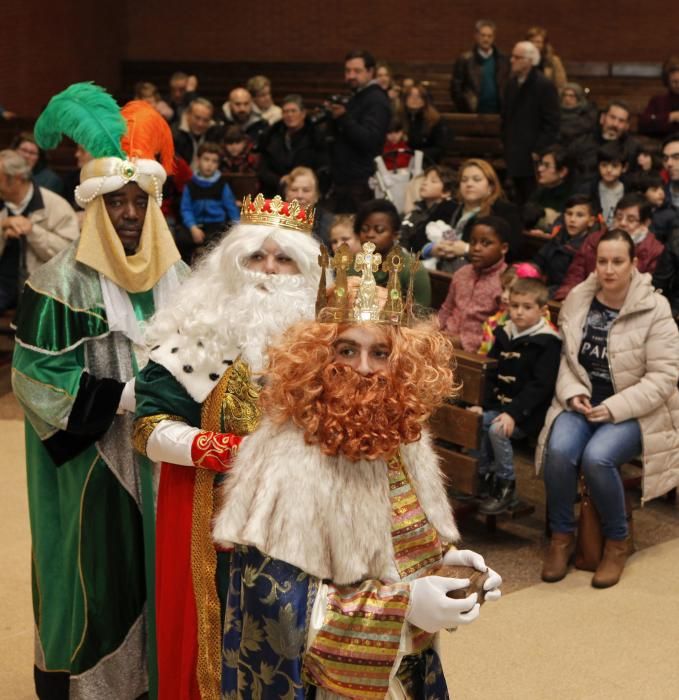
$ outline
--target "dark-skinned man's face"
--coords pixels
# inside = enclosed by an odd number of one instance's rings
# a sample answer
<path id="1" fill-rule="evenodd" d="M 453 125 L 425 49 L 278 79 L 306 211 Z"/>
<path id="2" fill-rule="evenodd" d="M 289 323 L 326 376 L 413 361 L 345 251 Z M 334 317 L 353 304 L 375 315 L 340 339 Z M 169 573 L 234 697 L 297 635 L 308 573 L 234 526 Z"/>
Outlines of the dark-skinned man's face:
<path id="1" fill-rule="evenodd" d="M 147 209 L 149 196 L 135 182 L 131 182 L 114 192 L 108 193 L 103 196 L 105 207 L 114 228 L 124 248 L 126 255 L 133 255 L 138 248 Z"/>

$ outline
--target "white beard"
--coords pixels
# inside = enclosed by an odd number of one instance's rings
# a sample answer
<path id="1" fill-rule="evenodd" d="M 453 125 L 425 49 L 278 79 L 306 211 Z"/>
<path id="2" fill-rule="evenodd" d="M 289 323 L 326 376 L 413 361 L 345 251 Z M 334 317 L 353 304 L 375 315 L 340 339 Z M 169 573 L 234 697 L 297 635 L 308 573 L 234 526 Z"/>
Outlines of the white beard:
<path id="1" fill-rule="evenodd" d="M 270 275 L 244 270 L 244 282 L 241 293 L 225 302 L 229 308 L 224 317 L 228 319 L 228 333 L 231 341 L 253 372 L 259 372 L 264 369 L 267 349 L 283 331 L 296 322 L 314 318 L 315 291 L 307 286 L 302 275 Z"/>
<path id="2" fill-rule="evenodd" d="M 267 347 L 289 326 L 300 320 L 313 319 L 316 292 L 302 275 L 268 275 L 241 269 L 237 293 L 225 293 L 223 285 L 213 279 L 212 284 L 207 285 L 194 278 L 183 289 L 174 302 L 158 312 L 147 329 L 147 341 L 151 349 L 150 358 L 164 367 L 183 385 L 194 400 L 202 403 L 230 363 L 241 357 L 249 366 L 252 372 L 260 372 L 265 368 Z"/>

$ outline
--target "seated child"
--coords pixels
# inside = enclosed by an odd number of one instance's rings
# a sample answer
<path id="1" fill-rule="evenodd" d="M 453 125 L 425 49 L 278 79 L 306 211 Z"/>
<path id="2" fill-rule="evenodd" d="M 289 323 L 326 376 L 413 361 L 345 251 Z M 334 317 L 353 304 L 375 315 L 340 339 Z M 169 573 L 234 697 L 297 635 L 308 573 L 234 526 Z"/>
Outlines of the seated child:
<path id="1" fill-rule="evenodd" d="M 454 273 L 446 299 L 442 305 L 438 316 L 441 329 L 451 335 L 455 347 L 475 354 L 482 340 L 484 321 L 499 310 L 502 291 L 501 276 L 507 267 L 505 256 L 508 250 L 508 241 L 511 235 L 509 224 L 502 218 L 494 216 L 486 216 L 475 219 L 469 242 L 468 263 Z"/>
<path id="2" fill-rule="evenodd" d="M 552 238 L 544 244 L 533 258 L 532 263 L 537 266 L 545 278 L 551 298 L 562 284 L 572 260 L 588 235 L 605 228 L 602 220 L 596 214 L 591 198 L 584 194 L 577 194 L 570 197 L 566 202 L 564 214 L 561 221 L 554 227 Z"/>
<path id="3" fill-rule="evenodd" d="M 361 245 L 367 242 L 372 242 L 376 248 L 375 252 L 381 254 L 383 263 L 392 246 L 398 243 L 401 220 L 394 205 L 387 200 L 378 199 L 363 203 L 356 215 L 354 225 L 354 231 L 360 238 Z M 415 303 L 423 307 L 429 307 L 431 303 L 431 285 L 429 275 L 426 269 L 420 265 L 415 273 L 413 294 Z M 406 255 L 403 260 L 403 268 L 399 274 L 403 296 L 406 294 L 410 278 L 410 256 Z M 377 285 L 387 287 L 388 273 L 380 268 L 374 275 Z"/>
<path id="4" fill-rule="evenodd" d="M 633 188 L 643 194 L 652 208 L 650 229 L 659 241 L 665 244 L 672 231 L 679 228 L 679 213 L 672 205 L 670 198 L 666 196 L 665 184 L 659 173 L 642 173 L 635 181 Z"/>
<path id="5" fill-rule="evenodd" d="M 485 514 L 495 515 L 506 511 L 516 504 L 516 480 L 513 462 L 512 440 L 530 436 L 537 436 L 542 427 L 553 395 L 560 362 L 561 341 L 558 333 L 544 318 L 548 296 L 546 287 L 542 281 L 532 278 L 523 278 L 515 281 L 510 291 L 509 308 L 510 321 L 495 330 L 495 342 L 488 356 L 498 360 L 496 367 L 488 373 L 483 406 L 476 406 L 469 409 L 483 415 L 482 434 L 478 467 L 480 480 L 479 497 L 483 499 L 478 511 Z"/>
<path id="6" fill-rule="evenodd" d="M 219 171 L 221 152 L 219 144 L 206 142 L 198 146 L 196 171 L 184 188 L 181 200 L 180 211 L 183 224 L 189 232 L 194 248 L 213 241 L 220 237 L 230 223 L 238 221 L 240 216 L 233 194 L 224 176 Z"/>
<path id="7" fill-rule="evenodd" d="M 648 140 L 640 144 L 636 157 L 633 170 L 636 173 L 661 175 L 664 185 L 670 180 L 667 174 L 663 167 L 662 152 L 659 143 Z"/>
<path id="8" fill-rule="evenodd" d="M 622 178 L 627 168 L 624 154 L 620 146 L 615 142 L 604 143 L 598 150 L 597 155 L 599 177 L 584 187 L 581 192 L 590 196 L 596 210 L 601 211 L 604 222 L 609 229 L 612 225 L 617 203 L 625 193 L 625 185 Z"/>
<path id="9" fill-rule="evenodd" d="M 221 172 L 234 174 L 238 173 L 243 174 L 255 174 L 259 161 L 259 157 L 253 153 L 253 144 L 245 132 L 238 125 L 231 125 L 226 130 L 224 136 L 224 152 L 221 164 Z"/>
<path id="10" fill-rule="evenodd" d="M 335 216 L 330 226 L 329 233 L 330 246 L 334 255 L 338 247 L 343 244 L 347 244 L 352 254 L 361 253 L 361 244 L 359 235 L 354 230 L 354 221 L 355 217 L 352 215 L 341 214 Z"/>
<path id="11" fill-rule="evenodd" d="M 626 231 L 635 243 L 636 259 L 636 266 L 639 271 L 653 273 L 664 247 L 649 230 L 651 219 L 651 206 L 643 195 L 632 192 L 625 195 L 617 204 L 614 219 L 614 227 Z M 571 289 L 583 281 L 596 269 L 596 249 L 599 240 L 604 232 L 604 228 L 587 236 L 572 260 L 562 284 L 554 295 L 554 300 L 562 301 Z"/>
<path id="12" fill-rule="evenodd" d="M 443 230 L 450 229 L 450 222 L 457 205 L 452 198 L 453 189 L 456 182 L 455 175 L 452 170 L 444 166 L 435 165 L 426 169 L 420 188 L 420 199 L 415 203 L 415 207 L 402 221 L 400 234 L 402 247 L 414 252 L 422 250 L 427 244 L 432 245 L 433 238 L 428 237 L 429 223 L 437 224 L 434 228 L 439 233 L 429 232 L 438 240 L 443 234 Z M 435 259 L 432 258 L 435 270 Z"/>
<path id="13" fill-rule="evenodd" d="M 494 334 L 496 329 L 506 323 L 509 319 L 508 309 L 509 305 L 509 296 L 512 285 L 517 279 L 530 278 L 541 279 L 540 271 L 531 263 L 524 262 L 514 264 L 507 268 L 500 277 L 502 288 L 500 300 L 500 308 L 498 312 L 487 318 L 483 325 L 483 334 L 481 344 L 478 350 L 478 354 L 487 355 L 494 343 L 495 338 Z M 551 318 L 548 309 L 545 318 L 551 324 Z"/>
<path id="14" fill-rule="evenodd" d="M 391 171 L 403 168 L 407 168 L 413 156 L 413 151 L 409 146 L 402 122 L 399 117 L 393 117 L 388 128 L 386 139 L 383 149 L 382 158 L 387 169 Z"/>

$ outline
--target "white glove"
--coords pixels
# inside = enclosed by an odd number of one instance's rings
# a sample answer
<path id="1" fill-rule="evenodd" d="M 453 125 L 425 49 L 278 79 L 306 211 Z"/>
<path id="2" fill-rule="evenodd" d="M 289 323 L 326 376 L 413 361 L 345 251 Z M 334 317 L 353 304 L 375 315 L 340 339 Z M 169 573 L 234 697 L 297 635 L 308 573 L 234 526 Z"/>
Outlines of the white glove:
<path id="1" fill-rule="evenodd" d="M 446 629 L 473 622 L 479 616 L 480 606 L 477 601 L 478 595 L 474 593 L 464 599 L 453 599 L 446 596 L 446 592 L 465 588 L 470 584 L 469 579 L 459 579 L 436 576 L 425 576 L 410 583 L 410 603 L 406 618 L 413 625 L 425 631 L 433 634 L 442 629 Z"/>
<path id="2" fill-rule="evenodd" d="M 117 410 L 117 414 L 122 414 L 126 412 L 134 413 L 136 409 L 135 382 L 135 378 L 133 378 L 125 383 L 119 402 Z"/>
<path id="3" fill-rule="evenodd" d="M 501 592 L 499 588 L 502 583 L 502 577 L 490 568 L 486 566 L 484 558 L 479 554 L 470 550 L 461 550 L 451 549 L 444 555 L 442 563 L 448 566 L 468 566 L 482 572 L 487 572 L 488 576 L 483 586 L 485 601 L 497 601 L 501 596 Z"/>

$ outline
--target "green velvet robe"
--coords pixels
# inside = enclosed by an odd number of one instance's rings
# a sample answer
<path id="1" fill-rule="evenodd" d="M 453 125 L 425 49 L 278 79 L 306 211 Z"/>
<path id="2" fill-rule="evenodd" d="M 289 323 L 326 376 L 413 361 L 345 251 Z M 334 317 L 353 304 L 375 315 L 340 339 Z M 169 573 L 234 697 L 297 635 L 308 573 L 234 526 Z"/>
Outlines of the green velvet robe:
<path id="1" fill-rule="evenodd" d="M 115 414 L 124 382 L 132 378 L 146 360 L 144 351 L 121 332 L 110 330 L 98 272 L 75 261 L 76 243 L 39 269 L 26 284 L 18 315 L 12 378 L 14 391 L 26 414 L 26 455 L 32 543 L 32 571 L 36 645 L 36 690 L 40 696 L 78 698 L 111 697 L 136 698 L 150 687 L 153 695 L 155 670 L 153 602 L 146 592 L 154 590 L 154 504 L 152 463 L 133 452 L 131 441 L 133 414 Z M 137 321 L 147 320 L 154 311 L 154 292 L 128 294 Z M 167 273 L 177 284 L 186 274 L 183 262 Z"/>

